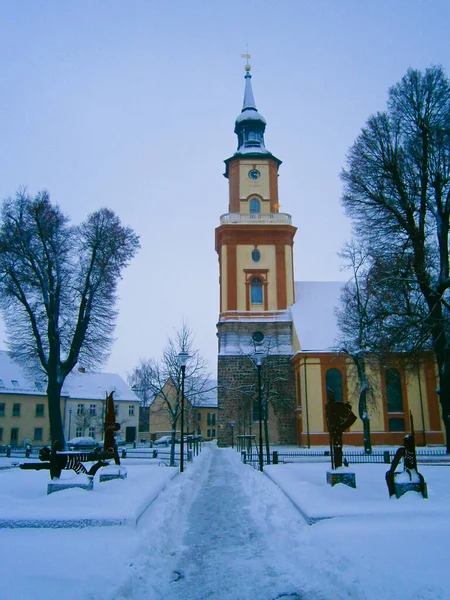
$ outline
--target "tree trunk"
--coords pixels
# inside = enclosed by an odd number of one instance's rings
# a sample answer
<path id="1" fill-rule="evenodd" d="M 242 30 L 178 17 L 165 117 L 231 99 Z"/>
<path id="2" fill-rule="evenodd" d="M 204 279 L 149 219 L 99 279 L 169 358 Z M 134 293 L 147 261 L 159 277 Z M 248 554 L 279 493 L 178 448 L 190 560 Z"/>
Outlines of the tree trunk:
<path id="1" fill-rule="evenodd" d="M 58 440 L 64 449 L 65 443 L 65 438 L 62 421 L 60 401 L 62 384 L 60 384 L 50 381 L 50 376 L 47 387 L 48 406 L 50 430 L 50 437 L 53 445 Z"/>

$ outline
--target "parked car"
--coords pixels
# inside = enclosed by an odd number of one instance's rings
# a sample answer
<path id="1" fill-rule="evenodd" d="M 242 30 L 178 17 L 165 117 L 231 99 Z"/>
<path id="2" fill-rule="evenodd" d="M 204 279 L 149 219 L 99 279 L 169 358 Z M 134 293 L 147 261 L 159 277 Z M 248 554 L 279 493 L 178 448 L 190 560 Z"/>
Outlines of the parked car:
<path id="1" fill-rule="evenodd" d="M 70 450 L 93 450 L 98 447 L 97 442 L 91 437 L 74 437 L 66 443 Z"/>
<path id="2" fill-rule="evenodd" d="M 154 446 L 163 446 L 168 447 L 171 443 L 171 436 L 164 436 L 155 441 L 153 443 Z"/>

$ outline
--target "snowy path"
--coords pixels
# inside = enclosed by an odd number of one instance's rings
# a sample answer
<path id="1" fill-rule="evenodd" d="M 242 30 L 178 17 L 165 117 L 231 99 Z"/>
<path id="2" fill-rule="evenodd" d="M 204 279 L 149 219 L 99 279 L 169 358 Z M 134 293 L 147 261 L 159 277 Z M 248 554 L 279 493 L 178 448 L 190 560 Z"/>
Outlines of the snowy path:
<path id="1" fill-rule="evenodd" d="M 212 447 L 196 481 L 195 492 L 189 498 L 178 496 L 178 510 L 171 507 L 172 518 L 165 544 L 173 547 L 169 561 L 163 547 L 154 550 L 147 563 L 149 571 L 148 579 L 135 580 L 126 590 L 122 588 L 122 597 L 137 600 L 141 598 L 179 600 L 270 600 L 284 598 L 308 600 L 343 599 L 353 597 L 345 591 L 335 575 L 335 566 L 321 547 L 320 553 L 310 544 L 310 529 L 280 489 L 264 475 L 241 463 L 237 452 Z M 162 507 L 154 506 L 153 517 L 148 516 L 148 525 L 152 530 L 155 526 L 153 520 Z M 141 576 L 143 571 L 141 564 L 136 570 Z M 159 570 L 158 561 L 166 567 Z M 159 585 L 155 577 L 159 571 Z M 170 498 L 160 498 L 167 503 Z"/>

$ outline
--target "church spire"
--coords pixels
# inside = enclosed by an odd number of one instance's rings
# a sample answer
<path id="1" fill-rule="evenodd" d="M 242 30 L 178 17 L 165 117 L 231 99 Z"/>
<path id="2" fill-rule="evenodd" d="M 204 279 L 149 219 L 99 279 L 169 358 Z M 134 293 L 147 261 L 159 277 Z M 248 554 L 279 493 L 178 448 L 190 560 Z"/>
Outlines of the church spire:
<path id="1" fill-rule="evenodd" d="M 247 109 L 253 110 L 257 110 L 254 98 L 251 82 L 251 77 L 252 77 L 250 73 L 251 67 L 247 64 L 245 67 L 246 72 L 245 77 L 245 86 L 243 106 L 242 111 L 244 111 Z"/>
<path id="2" fill-rule="evenodd" d="M 238 138 L 238 143 L 237 154 L 270 154 L 268 150 L 265 148 L 264 137 L 266 122 L 264 118 L 257 110 L 253 93 L 251 81 L 252 77 L 250 73 L 251 67 L 247 62 L 251 55 L 246 54 L 242 56 L 248 59 L 245 66 L 245 85 L 243 107 L 240 115 L 237 117 L 234 130 Z"/>

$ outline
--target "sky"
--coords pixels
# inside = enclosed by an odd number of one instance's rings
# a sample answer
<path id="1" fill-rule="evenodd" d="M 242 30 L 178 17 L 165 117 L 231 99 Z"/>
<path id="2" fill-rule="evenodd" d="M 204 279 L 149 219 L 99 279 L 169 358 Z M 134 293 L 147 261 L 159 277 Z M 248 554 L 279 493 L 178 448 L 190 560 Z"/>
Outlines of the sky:
<path id="1" fill-rule="evenodd" d="M 234 122 L 242 107 L 244 76 L 242 53 L 251 53 L 252 81 L 257 107 L 267 122 L 266 147 L 283 161 L 279 171 L 280 211 L 290 213 L 297 230 L 294 252 L 296 280 L 345 280 L 338 253 L 352 229 L 339 202 L 342 190 L 339 173 L 345 165 L 346 153 L 370 115 L 385 108 L 387 92 L 411 67 L 421 69 L 436 63 L 450 71 L 448 32 L 450 4 L 447 0 L 230 0 L 223 2 L 196 0 L 79 0 L 1 0 L 0 9 L 0 200 L 9 197 L 24 185 L 32 195 L 45 188 L 75 224 L 100 207 L 109 207 L 140 235 L 142 249 L 124 273 L 119 289 L 119 312 L 114 348 L 104 369 L 126 377 L 142 358 L 158 358 L 167 342 L 185 321 L 195 335 L 195 345 L 215 373 L 217 348 L 216 329 L 219 307 L 218 261 L 214 246 L 214 231 L 228 207 L 228 188 L 223 161 L 237 150 Z M 0 328 L 0 349 L 4 347 L 4 331 Z"/>

